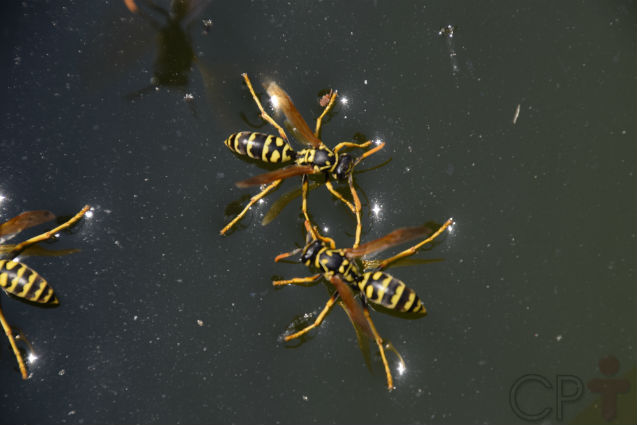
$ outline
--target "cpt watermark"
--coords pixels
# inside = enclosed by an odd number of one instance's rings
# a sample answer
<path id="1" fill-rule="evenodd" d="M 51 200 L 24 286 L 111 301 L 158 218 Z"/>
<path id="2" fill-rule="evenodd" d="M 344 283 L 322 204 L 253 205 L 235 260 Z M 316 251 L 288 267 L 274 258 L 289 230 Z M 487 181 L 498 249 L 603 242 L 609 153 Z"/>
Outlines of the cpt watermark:
<path id="1" fill-rule="evenodd" d="M 539 374 L 527 374 L 517 378 L 510 388 L 509 395 L 509 403 L 512 410 L 519 418 L 528 421 L 538 421 L 548 417 L 555 409 L 555 418 L 559 421 L 563 420 L 565 407 L 567 404 L 577 402 L 584 394 L 586 388 L 592 393 L 598 393 L 601 397 L 601 416 L 609 422 L 616 418 L 617 412 L 618 395 L 630 392 L 630 382 L 626 379 L 611 378 L 619 371 L 619 361 L 613 356 L 608 356 L 599 360 L 599 369 L 605 377 L 601 378 L 594 378 L 587 381 L 585 386 L 583 380 L 574 375 L 558 374 L 551 379 Z M 546 402 L 541 406 L 530 406 L 533 402 L 537 402 L 538 394 L 543 395 L 545 400 L 547 394 L 551 396 L 551 402 Z"/>

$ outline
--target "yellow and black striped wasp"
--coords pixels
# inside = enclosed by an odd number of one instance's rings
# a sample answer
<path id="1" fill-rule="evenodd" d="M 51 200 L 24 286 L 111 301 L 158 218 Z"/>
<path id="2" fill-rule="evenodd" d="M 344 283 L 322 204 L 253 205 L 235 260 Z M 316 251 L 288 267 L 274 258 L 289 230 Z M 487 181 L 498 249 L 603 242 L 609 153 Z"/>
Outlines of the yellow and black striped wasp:
<path id="1" fill-rule="evenodd" d="M 87 205 L 73 217 L 55 228 L 15 245 L 0 245 L 0 288 L 9 295 L 24 301 L 42 305 L 56 306 L 59 302 L 51 286 L 35 271 L 15 258 L 21 254 L 25 254 L 29 248 L 40 242 L 55 237 L 57 233 L 72 226 L 81 219 L 91 207 Z M 42 210 L 24 212 L 0 225 L 0 243 L 5 242 L 24 230 L 52 220 L 56 217 L 50 211 Z M 28 378 L 27 371 L 24 361 L 15 341 L 12 330 L 0 307 L 0 321 L 15 355 L 23 380 Z"/>
<path id="2" fill-rule="evenodd" d="M 285 336 L 284 340 L 289 341 L 305 334 L 320 325 L 339 298 L 353 323 L 377 344 L 385 370 L 388 390 L 394 389 L 393 380 L 384 350 L 386 343 L 379 335 L 371 319 L 367 303 L 371 303 L 383 309 L 412 316 L 422 316 L 426 314 L 426 310 L 416 293 L 400 280 L 383 271 L 389 264 L 414 254 L 423 246 L 431 242 L 452 225 L 453 220 L 449 219 L 433 233 L 428 226 L 411 227 L 398 229 L 380 238 L 356 247 L 341 249 L 336 249 L 334 240 L 320 235 L 316 229 L 306 220 L 305 224 L 309 241 L 303 248 L 279 255 L 274 260 L 278 261 L 301 252 L 300 262 L 319 272 L 313 276 L 274 281 L 272 285 L 305 284 L 318 280 L 321 276 L 332 283 L 336 289 L 331 296 L 313 323 L 297 332 Z M 356 259 L 365 255 L 370 255 L 425 235 L 430 235 L 415 245 L 381 262 L 371 271 L 361 271 L 356 263 Z M 360 305 L 355 302 L 354 294 L 360 295 Z M 400 355 L 391 347 L 401 360 Z"/>
<path id="3" fill-rule="evenodd" d="M 294 128 L 297 138 L 308 145 L 308 148 L 297 151 L 293 149 L 283 128 L 265 111 L 254 90 L 247 74 L 242 74 L 245 82 L 261 113 L 261 117 L 277 129 L 279 136 L 256 132 L 239 132 L 231 135 L 223 142 L 229 149 L 238 154 L 267 163 L 284 163 L 293 161 L 292 165 L 256 176 L 236 183 L 237 187 L 247 187 L 267 184 L 267 186 L 251 199 L 244 209 L 219 232 L 223 235 L 244 216 L 252 205 L 264 197 L 285 179 L 295 176 L 303 175 L 302 198 L 302 209 L 305 219 L 309 221 L 307 209 L 308 174 L 324 174 L 326 178 L 325 185 L 332 194 L 346 205 L 356 216 L 357 224 L 354 247 L 359 245 L 361 229 L 360 211 L 361 204 L 355 189 L 352 175 L 354 167 L 365 158 L 383 148 L 384 143 L 380 143 L 356 159 L 348 153 L 339 153 L 343 148 L 368 148 L 373 141 L 363 143 L 341 142 L 332 149 L 328 148 L 319 138 L 322 120 L 332 108 L 337 96 L 336 90 L 331 93 L 329 102 L 316 121 L 315 131 L 312 132 L 286 92 L 274 82 L 268 83 L 266 90 L 274 106 L 282 111 L 290 125 Z M 353 205 L 334 189 L 330 179 L 338 181 L 347 181 L 353 198 Z"/>

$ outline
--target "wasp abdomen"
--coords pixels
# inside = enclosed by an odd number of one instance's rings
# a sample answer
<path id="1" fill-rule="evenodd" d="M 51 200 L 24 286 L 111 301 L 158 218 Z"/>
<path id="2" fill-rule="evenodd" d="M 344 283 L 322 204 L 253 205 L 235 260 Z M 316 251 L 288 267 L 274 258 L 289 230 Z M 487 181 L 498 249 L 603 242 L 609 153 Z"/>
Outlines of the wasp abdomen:
<path id="1" fill-rule="evenodd" d="M 0 260 L 0 286 L 8 293 L 20 298 L 33 302 L 44 304 L 58 304 L 59 302 L 55 295 L 53 290 L 43 278 L 36 272 L 27 266 L 18 262 L 5 260 Z"/>
<path id="2" fill-rule="evenodd" d="M 287 141 L 277 136 L 255 132 L 240 132 L 230 135 L 223 143 L 232 151 L 240 155 L 244 155 L 254 159 L 269 163 L 278 163 L 290 161 L 296 158 L 296 153 Z"/>
<path id="3" fill-rule="evenodd" d="M 381 271 L 364 273 L 361 280 L 357 283 L 359 288 L 369 301 L 389 309 L 406 313 L 411 313 L 426 314 L 426 310 L 418 297 L 414 291 L 408 287 L 401 281 Z"/>

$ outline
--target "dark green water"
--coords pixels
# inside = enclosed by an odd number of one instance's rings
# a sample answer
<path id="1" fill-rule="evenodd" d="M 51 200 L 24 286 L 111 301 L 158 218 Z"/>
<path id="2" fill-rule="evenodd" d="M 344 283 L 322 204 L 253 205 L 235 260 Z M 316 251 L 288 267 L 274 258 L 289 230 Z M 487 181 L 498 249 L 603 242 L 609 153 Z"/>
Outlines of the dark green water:
<path id="1" fill-rule="evenodd" d="M 178 57 L 191 46 L 198 60 L 175 81 L 182 85 L 139 92 L 166 69 L 154 64 L 164 43 L 147 20 L 131 14 L 121 1 L 3 3 L 3 77 L 0 191 L 0 221 L 32 208 L 69 216 L 89 202 L 94 215 L 48 249 L 79 248 L 82 252 L 64 257 L 34 257 L 24 260 L 48 279 L 62 302 L 58 309 L 40 309 L 1 295 L 2 309 L 11 323 L 25 332 L 38 354 L 31 379 L 22 382 L 6 339 L 0 343 L 0 423 L 11 423 L 530 423 L 530 415 L 549 408 L 543 423 L 601 423 L 600 410 L 586 410 L 599 396 L 585 387 L 592 378 L 604 378 L 597 361 L 610 354 L 620 361 L 616 379 L 633 378 L 631 391 L 618 397 L 618 423 L 634 423 L 635 402 L 636 124 L 636 7 L 632 1 L 508 2 L 300 2 L 242 1 L 205 3 L 189 29 L 190 45 L 173 33 L 168 56 Z M 372 351 L 372 373 L 367 368 L 346 315 L 338 308 L 301 345 L 282 343 L 279 338 L 298 315 L 318 312 L 329 296 L 324 286 L 273 288 L 270 280 L 310 274 L 302 265 L 274 264 L 273 257 L 305 242 L 298 198 L 265 228 L 258 223 L 276 199 L 299 186 L 294 178 L 245 217 L 237 231 L 224 238 L 217 233 L 254 191 L 235 188 L 233 183 L 265 170 L 235 157 L 222 143 L 228 135 L 260 123 L 255 106 L 239 75 L 248 72 L 260 92 L 262 80 L 275 80 L 286 90 L 309 122 L 321 113 L 316 94 L 331 87 L 347 100 L 323 128 L 323 140 L 331 146 L 360 134 L 387 142 L 387 147 L 358 166 L 362 169 L 385 165 L 355 176 L 363 202 L 363 241 L 379 237 L 396 228 L 454 217 L 455 228 L 438 246 L 415 257 L 445 261 L 389 269 L 391 273 L 416 290 L 430 313 L 424 319 L 408 320 L 377 312 L 373 314 L 378 331 L 402 353 L 408 368 L 400 377 L 390 355 L 397 389 L 388 394 L 379 357 Z M 342 247 L 351 244 L 355 218 L 323 188 L 310 193 L 310 212 Z M 440 27 L 455 25 L 454 38 L 438 36 Z M 556 378 L 570 375 L 561 393 Z"/>

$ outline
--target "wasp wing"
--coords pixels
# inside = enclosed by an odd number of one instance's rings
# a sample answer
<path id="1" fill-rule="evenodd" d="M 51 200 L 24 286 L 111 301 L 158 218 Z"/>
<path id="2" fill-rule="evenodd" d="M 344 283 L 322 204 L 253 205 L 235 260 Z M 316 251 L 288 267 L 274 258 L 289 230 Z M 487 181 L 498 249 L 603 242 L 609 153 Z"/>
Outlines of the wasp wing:
<path id="1" fill-rule="evenodd" d="M 348 258 L 353 258 L 380 252 L 384 250 L 411 240 L 428 235 L 433 233 L 433 231 L 428 225 L 423 226 L 408 227 L 395 230 L 381 238 L 363 244 L 356 248 L 346 248 L 345 253 Z"/>
<path id="2" fill-rule="evenodd" d="M 359 348 L 363 356 L 366 365 L 370 372 L 372 371 L 372 366 L 370 348 L 370 339 L 360 327 L 353 319 L 350 310 L 344 306 L 342 301 L 338 303 L 343 309 L 347 315 L 355 331 Z"/>
<path id="3" fill-rule="evenodd" d="M 361 305 L 357 303 L 349 286 L 338 276 L 331 276 L 330 281 L 335 287 L 338 292 L 342 302 L 343 308 L 345 308 L 350 319 L 355 326 L 363 333 L 370 338 L 374 339 L 373 333 L 364 315 Z"/>
<path id="4" fill-rule="evenodd" d="M 25 229 L 36 226 L 54 219 L 55 215 L 51 212 L 46 210 L 36 210 L 34 211 L 26 211 L 0 225 L 0 243 L 10 239 Z"/>
<path id="5" fill-rule="evenodd" d="M 298 111 L 287 93 L 279 86 L 275 82 L 271 82 L 266 88 L 268 94 L 274 103 L 276 108 L 281 110 L 290 124 L 294 127 L 296 133 L 303 142 L 317 149 L 323 143 L 316 137 Z"/>
<path id="6" fill-rule="evenodd" d="M 235 186 L 242 188 L 270 183 L 271 183 L 277 180 L 286 179 L 295 176 L 314 173 L 314 168 L 310 165 L 303 166 L 295 165 L 291 166 L 258 175 L 242 181 L 237 182 Z"/>

